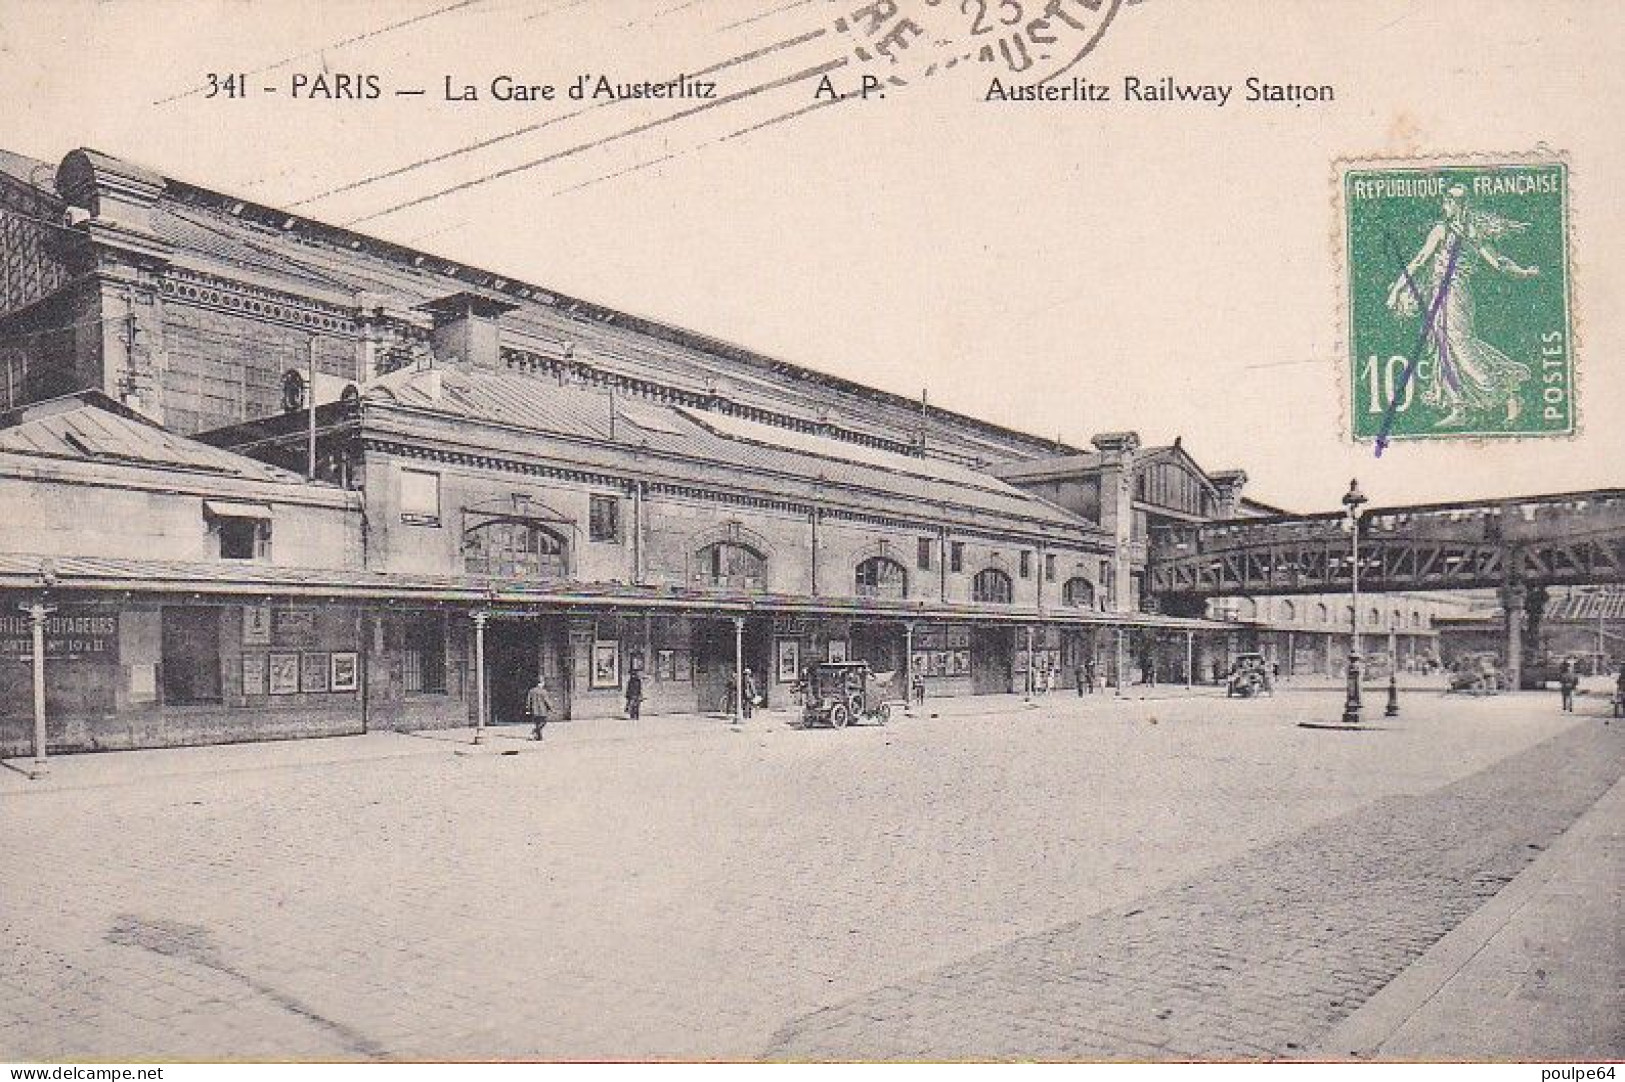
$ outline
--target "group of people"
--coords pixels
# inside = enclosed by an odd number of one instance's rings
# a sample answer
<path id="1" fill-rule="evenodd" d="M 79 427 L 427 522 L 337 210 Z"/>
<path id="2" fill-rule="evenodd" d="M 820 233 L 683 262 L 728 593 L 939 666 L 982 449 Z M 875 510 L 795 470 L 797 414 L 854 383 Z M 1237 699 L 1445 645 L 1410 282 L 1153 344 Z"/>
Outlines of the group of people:
<path id="1" fill-rule="evenodd" d="M 545 728 L 556 711 L 556 705 L 542 675 L 538 674 L 535 682 L 524 698 L 524 713 L 532 728 L 532 739 L 542 741 Z M 732 714 L 737 703 L 746 718 L 750 717 L 754 707 L 762 703 L 758 685 L 752 669 L 746 666 L 743 670 L 743 691 L 732 672 L 728 676 L 722 712 Z M 1572 660 L 1563 662 L 1558 679 L 1562 711 L 1572 712 L 1579 676 Z M 625 713 L 628 720 L 640 718 L 644 692 L 642 674 L 634 670 L 628 676 L 625 688 Z M 1048 694 L 1055 689 L 1058 676 L 1057 666 L 1047 661 L 1035 665 L 1032 671 L 1032 690 L 1038 694 Z M 1085 660 L 1074 667 L 1075 686 L 1078 696 L 1095 693 L 1097 685 L 1095 663 L 1091 660 Z M 1621 663 L 1616 680 L 1616 689 L 1612 701 L 1613 717 L 1625 717 L 1625 663 Z M 927 685 L 922 674 L 916 673 L 908 689 L 916 704 L 923 705 Z"/>

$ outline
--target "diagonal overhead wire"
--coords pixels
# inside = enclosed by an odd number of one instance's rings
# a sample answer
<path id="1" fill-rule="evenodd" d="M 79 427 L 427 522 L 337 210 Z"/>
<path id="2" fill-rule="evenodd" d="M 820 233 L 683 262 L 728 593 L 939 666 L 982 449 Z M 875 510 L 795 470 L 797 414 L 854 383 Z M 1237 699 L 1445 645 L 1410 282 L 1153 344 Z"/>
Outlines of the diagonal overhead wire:
<path id="1" fill-rule="evenodd" d="M 764 83 L 643 123 L 613 134 L 582 143 L 420 196 L 409 199 L 345 222 L 345 226 L 354 226 L 509 177 L 606 145 L 617 142 L 742 99 L 826 74 L 844 66 L 849 62 L 844 56 Z"/>
<path id="2" fill-rule="evenodd" d="M 487 0 L 454 0 L 456 1 L 414 16 L 360 33 L 320 47 L 247 70 L 244 74 L 255 75 L 302 60 L 317 56 L 327 51 L 345 47 L 454 11 L 482 3 Z M 203 86 L 195 86 L 153 101 L 153 105 L 167 104 L 202 92 Z"/>
<path id="3" fill-rule="evenodd" d="M 620 104 L 623 99 L 607 99 L 554 117 L 482 139 L 337 186 L 287 204 L 291 208 L 303 206 L 394 178 L 531 134 L 598 109 Z M 706 76 L 818 38 L 826 33 L 825 28 L 818 29 L 747 52 L 689 73 L 690 77 Z"/>

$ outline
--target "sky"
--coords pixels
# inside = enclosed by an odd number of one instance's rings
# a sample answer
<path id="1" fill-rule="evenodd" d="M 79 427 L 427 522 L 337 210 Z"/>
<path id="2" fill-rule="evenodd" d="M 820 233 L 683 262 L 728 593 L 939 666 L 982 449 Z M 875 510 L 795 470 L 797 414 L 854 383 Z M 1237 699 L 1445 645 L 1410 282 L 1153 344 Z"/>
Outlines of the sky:
<path id="1" fill-rule="evenodd" d="M 0 146 L 52 162 L 89 145 L 179 178 L 404 243 L 911 397 L 1082 446 L 1097 432 L 1136 429 L 1148 445 L 1178 437 L 1208 469 L 1245 468 L 1254 498 L 1304 511 L 1332 509 L 1354 475 L 1378 505 L 1621 486 L 1625 445 L 1625 311 L 1610 301 L 1625 292 L 1625 137 L 1625 67 L 1616 62 L 1625 6 L 1576 0 L 1147 0 L 1120 8 L 1091 52 L 1066 73 L 1112 89 L 1111 103 L 985 101 L 996 64 L 957 63 L 982 1 L 897 0 L 928 29 L 883 96 L 859 97 L 854 63 L 831 73 L 839 102 L 816 97 L 819 66 L 850 55 L 860 0 L 444 0 L 160 3 L 0 0 Z M 1568 440 L 1394 442 L 1380 458 L 1347 438 L 1341 227 L 1334 202 L 1336 162 L 1373 156 L 1494 155 L 1543 149 L 1562 151 L 1570 161 L 1570 263 L 1581 432 Z M 711 68 L 717 100 L 570 101 L 566 90 L 579 76 L 658 82 Z M 1234 86 L 1228 104 L 1124 102 L 1128 79 Z M 1265 105 L 1239 102 L 1247 78 L 1332 86 L 1331 102 Z M 342 74 L 381 90 L 373 100 L 309 99 L 312 87 Z M 492 82 L 556 87 L 554 100 L 493 100 Z M 982 21 L 1031 17 L 1039 0 L 988 0 Z M 205 94 L 209 75 L 244 74 L 245 95 Z"/>

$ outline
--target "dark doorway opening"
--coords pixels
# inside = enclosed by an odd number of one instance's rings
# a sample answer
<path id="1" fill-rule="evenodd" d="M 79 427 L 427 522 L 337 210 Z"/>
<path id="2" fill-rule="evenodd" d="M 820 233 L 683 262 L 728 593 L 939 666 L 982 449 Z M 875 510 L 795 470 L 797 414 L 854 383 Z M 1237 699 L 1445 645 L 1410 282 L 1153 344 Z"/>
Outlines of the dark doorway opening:
<path id="1" fill-rule="evenodd" d="M 489 684 L 490 720 L 492 724 L 522 724 L 527 722 L 524 710 L 525 700 L 539 673 L 543 676 L 554 706 L 553 721 L 569 720 L 571 688 L 563 621 L 556 618 L 538 617 L 494 620 L 487 628 L 486 661 Z"/>
<path id="2" fill-rule="evenodd" d="M 1013 674 L 1013 642 L 1011 629 L 995 627 L 977 627 L 972 630 L 972 685 L 974 694 L 997 694 L 1011 691 Z"/>
<path id="3" fill-rule="evenodd" d="M 696 625 L 695 664 L 694 678 L 698 710 L 709 713 L 728 713 L 733 709 L 728 697 L 729 680 L 735 671 L 735 628 L 732 618 L 700 621 Z M 770 704 L 773 684 L 771 627 L 767 618 L 746 619 L 743 635 L 743 663 L 753 674 L 757 692 L 762 701 L 759 706 Z"/>
<path id="4" fill-rule="evenodd" d="M 165 606 L 161 616 L 161 660 L 163 701 L 168 704 L 216 703 L 221 702 L 220 609 L 211 607 L 183 607 Z"/>

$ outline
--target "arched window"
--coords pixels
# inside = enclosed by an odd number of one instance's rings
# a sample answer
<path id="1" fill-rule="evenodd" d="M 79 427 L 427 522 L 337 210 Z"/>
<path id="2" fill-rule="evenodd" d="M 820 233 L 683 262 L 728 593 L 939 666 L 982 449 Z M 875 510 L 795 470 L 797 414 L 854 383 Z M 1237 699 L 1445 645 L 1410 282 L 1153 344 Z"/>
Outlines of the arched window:
<path id="1" fill-rule="evenodd" d="M 1317 603 L 1316 614 L 1316 619 L 1318 623 L 1323 625 L 1329 622 L 1330 618 L 1330 610 L 1326 602 Z"/>
<path id="2" fill-rule="evenodd" d="M 1412 610 L 1410 618 L 1412 628 L 1419 628 L 1423 626 L 1423 620 L 1422 613 L 1418 610 Z"/>
<path id="3" fill-rule="evenodd" d="M 1297 615 L 1296 605 L 1290 600 L 1284 600 L 1281 604 L 1281 619 L 1286 622 L 1296 621 Z"/>
<path id="4" fill-rule="evenodd" d="M 1083 608 L 1094 608 L 1096 592 L 1094 584 L 1084 577 L 1078 576 L 1067 580 L 1063 587 L 1063 600 L 1066 605 Z"/>
<path id="5" fill-rule="evenodd" d="M 986 568 L 976 574 L 973 580 L 973 600 L 980 603 L 1010 604 L 1013 599 L 1012 581 L 1009 575 L 996 568 Z"/>
<path id="6" fill-rule="evenodd" d="M 1374 607 L 1369 610 L 1367 616 L 1368 624 L 1375 627 L 1381 626 L 1382 620 L 1382 615 L 1380 609 Z"/>
<path id="7" fill-rule="evenodd" d="M 469 529 L 464 534 L 463 547 L 466 570 L 470 573 L 513 578 L 562 578 L 567 572 L 567 545 L 562 537 L 538 523 L 522 519 L 494 519 Z"/>
<path id="8" fill-rule="evenodd" d="M 1242 620 L 1253 620 L 1257 618 L 1258 612 L 1256 602 L 1250 598 L 1241 598 L 1238 604 L 1238 618 Z"/>
<path id="9" fill-rule="evenodd" d="M 1355 611 L 1353 605 L 1345 605 L 1343 608 L 1341 626 L 1346 627 L 1352 627 L 1355 617 Z"/>
<path id="10" fill-rule="evenodd" d="M 766 559 L 762 554 L 747 546 L 734 542 L 723 541 L 707 546 L 698 553 L 696 577 L 704 584 L 717 587 L 757 591 L 765 589 Z"/>
<path id="11" fill-rule="evenodd" d="M 876 597 L 903 598 L 907 596 L 907 573 L 902 564 L 888 557 L 876 556 L 864 560 L 857 566 L 855 574 L 856 593 L 860 596 Z"/>

